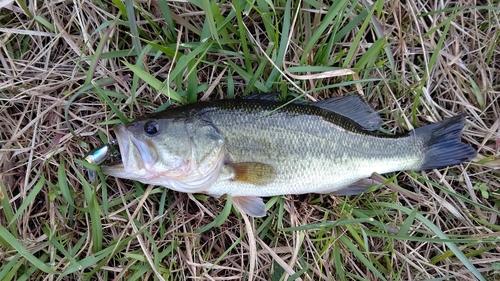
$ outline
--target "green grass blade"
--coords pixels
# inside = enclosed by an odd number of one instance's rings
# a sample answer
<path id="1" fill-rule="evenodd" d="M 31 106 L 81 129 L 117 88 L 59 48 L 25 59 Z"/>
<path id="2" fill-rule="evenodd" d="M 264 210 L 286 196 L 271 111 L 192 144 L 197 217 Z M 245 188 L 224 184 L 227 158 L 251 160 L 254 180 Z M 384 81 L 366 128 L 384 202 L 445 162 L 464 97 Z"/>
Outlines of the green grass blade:
<path id="1" fill-rule="evenodd" d="M 243 95 L 244 96 L 248 94 L 253 92 L 256 87 L 256 83 L 261 82 L 259 81 L 262 77 L 264 72 L 268 66 L 268 60 L 264 59 L 260 61 L 259 65 L 255 71 L 251 75 L 251 77 L 248 82 L 244 92 Z M 266 54 L 268 55 L 273 51 L 274 47 L 270 46 L 267 51 L 266 49 Z M 264 92 L 268 92 L 269 88 L 265 85 L 264 86 Z M 262 88 L 258 90 L 262 91 Z"/>
<path id="2" fill-rule="evenodd" d="M 170 41 L 174 42 L 177 37 L 177 33 L 176 26 L 172 17 L 172 13 L 171 12 L 168 4 L 167 1 L 158 1 L 159 7 L 160 7 L 160 11 L 167 25 L 165 29 L 169 32 L 165 32 L 167 37 Z"/>
<path id="3" fill-rule="evenodd" d="M 136 21 L 134 5 L 134 1 L 132 0 L 125 0 L 125 5 L 127 12 L 127 17 L 131 34 L 132 40 L 132 46 L 133 44 L 135 51 L 136 49 L 138 54 L 142 52 L 142 47 L 139 37 L 140 39 L 139 33 L 137 27 L 138 25 Z"/>
<path id="4" fill-rule="evenodd" d="M 427 235 L 432 237 L 414 236 L 407 236 L 406 234 L 396 235 L 386 233 L 371 231 L 365 231 L 369 236 L 385 238 L 396 239 L 403 241 L 429 242 L 432 243 L 468 243 L 472 245 L 476 245 L 482 243 L 499 243 L 500 239 L 496 237 L 487 238 L 479 240 L 476 238 L 462 238 L 464 237 L 448 238 L 444 239 L 435 237 L 434 233 L 428 232 L 419 231 L 415 230 L 417 232 L 422 235 Z"/>
<path id="5" fill-rule="evenodd" d="M 233 1 L 238 27 L 238 34 L 241 41 L 241 46 L 245 63 L 246 70 L 247 69 L 251 69 L 251 56 L 249 48 L 249 44 L 252 44 L 247 41 L 245 22 L 244 24 L 243 19 L 243 10 L 241 5 L 245 3 L 246 2 L 238 1 Z"/>
<path id="6" fill-rule="evenodd" d="M 75 259 L 63 246 L 60 242 L 56 240 L 54 233 L 51 233 L 51 231 L 46 224 L 44 227 L 43 225 L 43 229 L 48 238 L 49 236 L 50 244 L 52 245 L 59 251 L 63 254 L 62 255 L 70 261 L 70 263 L 76 266 L 81 267 L 81 266 Z"/>
<path id="7" fill-rule="evenodd" d="M 91 186 L 86 179 L 74 165 L 73 163 L 70 163 L 75 173 L 82 183 L 82 187 L 84 191 L 87 208 L 90 218 L 91 223 L 91 227 L 92 245 L 95 252 L 102 250 L 103 242 L 103 232 L 101 219 L 101 215 L 102 211 L 98 202 L 96 195 Z"/>
<path id="8" fill-rule="evenodd" d="M 170 74 L 169 79 L 166 83 L 170 83 L 177 77 L 181 75 L 187 68 L 189 72 L 193 72 L 195 68 L 193 69 L 189 68 L 189 63 L 194 62 L 197 55 L 201 54 L 200 57 L 204 57 L 207 52 L 212 45 L 214 41 L 208 41 L 203 43 L 197 47 L 193 50 L 187 55 L 180 57 L 176 63 L 176 65 Z M 193 64 L 192 66 L 196 66 L 199 62 Z"/>
<path id="9" fill-rule="evenodd" d="M 368 11 L 364 10 L 363 10 L 353 19 L 348 22 L 347 22 L 345 26 L 341 28 L 335 36 L 333 42 L 336 43 L 338 42 L 345 36 L 349 33 L 353 31 L 362 21 L 366 19 L 368 15 Z"/>
<path id="10" fill-rule="evenodd" d="M 100 262 L 104 259 L 108 258 L 112 255 L 114 247 L 113 246 L 115 245 L 112 245 L 103 250 L 79 260 L 79 264 L 72 264 L 64 270 L 62 276 L 65 276 L 75 272 L 80 271 L 83 269 L 92 268 L 94 267 Z M 127 241 L 129 240 L 124 240 Z"/>
<path id="11" fill-rule="evenodd" d="M 107 216 L 109 215 L 109 209 L 108 194 L 108 190 L 106 182 L 106 178 L 104 174 L 103 174 L 101 170 L 98 170 L 97 172 L 101 186 L 101 198 L 102 202 L 101 209 L 104 215 Z"/>
<path id="12" fill-rule="evenodd" d="M 82 94 L 94 88 L 94 84 L 90 84 L 83 87 L 74 94 L 68 101 L 65 107 L 64 112 L 64 117 L 65 123 L 68 129 L 73 136 L 78 139 L 78 137 L 74 131 L 74 130 L 70 122 L 69 115 L 70 108 L 73 102 Z M 112 78 L 104 78 L 94 82 L 96 84 L 100 86 L 107 85 L 117 82 Z"/>
<path id="13" fill-rule="evenodd" d="M 343 235 L 339 237 L 339 243 L 341 243 L 349 249 L 359 260 L 368 270 L 379 278 L 379 280 L 387 280 L 384 276 L 365 256 L 361 251 L 359 251 L 358 247 L 351 242 L 346 236 Z"/>
<path id="14" fill-rule="evenodd" d="M 149 85 L 158 91 L 170 98 L 174 100 L 182 103 L 186 103 L 186 99 L 179 94 L 168 86 L 164 87 L 163 83 L 148 73 L 134 65 L 128 63 L 124 61 L 123 63 L 138 76 L 143 80 Z"/>
<path id="15" fill-rule="evenodd" d="M 6 263 L 5 261 L 0 267 L 0 280 L 14 280 L 17 272 L 24 262 L 24 260 L 21 260 L 21 255 L 17 252 L 14 256 L 10 257 L 11 260 Z"/>
<path id="16" fill-rule="evenodd" d="M 486 280 L 473 264 L 469 260 L 456 245 L 452 242 L 443 242 L 454 254 L 462 263 L 466 268 L 470 270 L 473 275 L 477 278 L 482 281 L 486 281 Z M 429 220 L 422 215 L 417 213 L 415 218 L 423 223 L 436 235 L 440 238 L 444 239 L 448 239 L 448 236 L 440 230 L 440 228 L 434 224 Z M 381 206 L 387 208 L 394 208 L 409 215 L 413 212 L 408 208 L 404 207 L 393 204 L 389 204 L 381 202 L 374 202 L 373 204 L 376 206 Z"/>
<path id="17" fill-rule="evenodd" d="M 245 70 L 240 67 L 231 61 L 228 61 L 228 63 L 244 80 L 249 81 L 252 79 L 253 75 L 249 73 Z M 256 80 L 254 84 L 252 86 L 256 88 L 258 91 L 267 92 L 268 90 L 268 88 L 261 82 L 257 80 Z"/>
<path id="18" fill-rule="evenodd" d="M 45 178 L 42 176 L 35 185 L 30 192 L 26 197 L 17 211 L 9 222 L 9 226 L 13 224 L 21 214 L 23 214 L 27 207 L 35 201 L 36 197 L 40 192 L 44 186 L 45 184 Z"/>
<path id="19" fill-rule="evenodd" d="M 92 83 L 100 97 L 105 100 L 106 103 L 117 116 L 120 120 L 121 122 L 125 123 L 129 122 L 128 118 L 124 115 L 120 109 L 114 104 L 106 93 L 94 82 L 92 82 Z"/>
<path id="20" fill-rule="evenodd" d="M 404 235 L 409 232 L 411 227 L 413 224 L 415 219 L 418 212 L 417 208 L 416 210 L 415 208 L 408 216 L 398 232 L 397 235 Z"/>
<path id="21" fill-rule="evenodd" d="M 256 0 L 257 5 L 256 10 L 259 14 L 261 18 L 264 28 L 266 35 L 271 42 L 278 43 L 279 39 L 279 35 L 277 27 L 273 23 L 273 16 L 277 16 L 275 12 L 274 6 L 265 0 Z M 291 1 L 286 1 L 289 2 Z"/>
<path id="22" fill-rule="evenodd" d="M 235 90 L 234 83 L 233 75 L 230 73 L 228 73 L 227 82 L 227 98 L 231 99 L 234 98 L 235 94 Z"/>
<path id="23" fill-rule="evenodd" d="M 464 202 L 493 213 L 500 215 L 500 211 L 495 209 L 476 202 L 470 199 L 465 196 L 452 191 L 439 184 L 424 177 L 423 177 L 417 173 L 412 171 L 408 172 L 414 177 L 427 183 L 427 184 L 431 184 L 432 186 L 449 195 L 459 199 Z"/>
<path id="24" fill-rule="evenodd" d="M 221 225 L 226 222 L 228 217 L 231 212 L 232 204 L 232 196 L 228 195 L 227 196 L 226 203 L 223 209 L 219 215 L 209 224 L 203 227 L 196 230 L 195 229 L 195 233 L 199 233 L 199 234 L 207 231 L 215 227 L 219 227 Z"/>
<path id="25" fill-rule="evenodd" d="M 64 157 L 62 157 L 58 168 L 58 178 L 59 188 L 61 192 L 63 197 L 70 205 L 70 206 L 75 207 L 74 201 L 73 198 L 72 191 L 70 191 L 67 180 L 67 176 L 66 172 L 65 161 Z"/>
<path id="26" fill-rule="evenodd" d="M 34 16 L 31 12 L 27 5 L 26 4 L 24 0 L 17 0 L 16 2 L 26 14 L 26 15 L 32 19 L 34 18 Z"/>
<path id="27" fill-rule="evenodd" d="M 340 16 L 344 13 L 340 12 L 343 11 L 348 3 L 349 2 L 345 0 L 343 0 L 334 2 L 333 6 L 329 9 L 327 13 L 324 17 L 319 27 L 315 30 L 310 39 L 305 46 L 300 65 L 306 64 L 306 62 L 311 52 L 318 42 L 323 35 L 326 30 L 331 24 L 335 17 Z"/>
<path id="28" fill-rule="evenodd" d="M 182 55 L 184 54 L 177 52 L 176 54 L 176 49 L 170 46 L 167 46 L 159 44 L 156 42 L 155 42 L 144 40 L 145 42 L 156 50 L 160 51 L 163 53 L 172 60 L 177 59 L 185 55 Z"/>
<path id="29" fill-rule="evenodd" d="M 377 41 L 373 43 L 367 51 L 362 56 L 357 62 L 354 67 L 353 67 L 355 71 L 359 71 L 364 69 L 371 68 L 375 65 L 375 63 L 379 58 L 380 60 L 380 55 L 381 53 L 384 49 L 386 41 L 385 37 L 380 37 Z M 365 71 L 363 76 L 362 77 L 362 78 L 366 78 L 370 75 L 370 71 Z"/>
<path id="30" fill-rule="evenodd" d="M 344 269 L 343 271 L 344 265 L 344 259 L 343 255 L 341 251 L 341 248 L 337 246 L 338 247 L 334 247 L 333 251 L 334 261 L 335 268 L 337 269 L 336 273 L 340 280 L 347 280 L 345 273 Z"/>
<path id="31" fill-rule="evenodd" d="M 198 82 L 197 67 L 199 60 L 197 62 L 193 61 L 189 61 L 187 68 L 189 71 L 187 75 L 187 86 L 188 84 L 187 91 L 186 89 L 187 93 L 188 102 L 192 103 L 196 102 L 198 98 L 197 96 Z"/>
<path id="32" fill-rule="evenodd" d="M 377 6 L 373 5 L 369 11 L 366 18 L 365 18 L 363 23 L 356 35 L 346 56 L 343 65 L 344 68 L 349 68 L 354 59 L 355 52 L 357 52 L 358 48 L 358 47 L 365 32 L 370 23 L 371 16 L 372 16 Z"/>
<path id="33" fill-rule="evenodd" d="M 2 210 L 6 220 L 9 221 L 13 221 L 14 213 L 12 207 L 12 205 L 10 204 L 8 195 L 5 184 L 2 179 L 2 177 L 0 177 L 0 203 L 2 207 Z M 12 234 L 16 238 L 18 238 L 18 230 L 15 224 L 11 224 L 8 226 Z M 0 241 L 3 247 L 6 248 L 7 246 L 4 240 L 0 237 Z"/>
<path id="34" fill-rule="evenodd" d="M 34 256 L 33 254 L 20 243 L 18 241 L 7 229 L 0 225 L 0 236 L 14 249 L 23 257 L 27 260 L 38 269 L 46 273 L 52 274 L 56 274 L 58 272 L 47 265 Z"/>
<path id="35" fill-rule="evenodd" d="M 285 12 L 283 16 L 282 23 L 282 29 L 280 41 L 278 45 L 279 47 L 277 56 L 274 62 L 276 66 L 272 68 L 272 70 L 267 79 L 265 83 L 266 88 L 270 89 L 275 88 L 279 85 L 274 86 L 277 81 L 278 75 L 281 75 L 280 71 L 282 69 L 285 53 L 288 45 L 289 35 L 291 27 L 292 18 L 291 17 L 291 1 L 286 1 Z"/>
<path id="36" fill-rule="evenodd" d="M 280 229 L 280 230 L 285 231 L 298 231 L 309 230 L 327 228 L 333 228 L 333 227 L 346 225 L 362 223 L 372 223 L 375 221 L 371 218 L 361 218 L 357 219 L 350 219 L 335 221 L 331 221 L 320 223 L 315 224 L 303 225 L 295 227 L 289 227 Z"/>
<path id="37" fill-rule="evenodd" d="M 116 20 L 112 21 L 108 29 L 104 31 L 104 35 L 101 39 L 99 44 L 98 45 L 95 53 L 92 57 L 90 67 L 86 75 L 86 79 L 84 85 L 85 86 L 91 84 L 93 77 L 94 79 L 94 74 L 100 60 L 101 55 L 103 52 L 104 48 L 108 45 L 108 41 L 110 33 L 113 31 L 117 21 Z"/>
<path id="38" fill-rule="evenodd" d="M 205 32 L 205 34 L 210 34 L 210 37 L 212 37 L 212 40 L 217 40 L 215 41 L 219 42 L 219 37 L 218 30 L 216 26 L 216 22 L 214 18 L 214 10 L 218 9 L 217 4 L 216 2 L 212 2 L 209 0 L 202 0 L 203 8 L 205 12 L 205 22 L 204 26 L 208 26 L 210 32 L 209 33 Z M 208 35 L 207 37 L 202 37 L 202 41 L 208 39 Z M 219 45 L 221 45 L 220 42 Z"/>
<path id="39" fill-rule="evenodd" d="M 28 264 L 27 269 L 23 271 L 25 272 L 15 281 L 22 281 L 33 280 L 33 275 L 40 270 L 35 266 L 31 264 Z M 38 259 L 39 261 L 47 264 L 47 260 L 49 259 L 49 255 L 45 253 L 42 253 L 44 254 L 39 255 Z M 23 263 L 23 265 L 25 264 L 27 263 Z"/>
<path id="40" fill-rule="evenodd" d="M 56 32 L 56 29 L 53 24 L 46 20 L 44 17 L 37 15 L 36 17 L 35 15 L 35 20 L 53 32 Z"/>

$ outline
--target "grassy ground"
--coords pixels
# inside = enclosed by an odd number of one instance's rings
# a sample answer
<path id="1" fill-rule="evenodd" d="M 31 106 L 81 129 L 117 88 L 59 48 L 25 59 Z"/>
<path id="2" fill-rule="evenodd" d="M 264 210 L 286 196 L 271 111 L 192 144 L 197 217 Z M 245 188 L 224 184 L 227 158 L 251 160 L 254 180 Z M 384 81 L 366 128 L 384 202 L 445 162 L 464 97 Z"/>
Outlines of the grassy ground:
<path id="1" fill-rule="evenodd" d="M 336 1 L 325 3 L 313 0 L 288 2 L 273 0 L 221 2 L 205 0 L 187 1 L 45 1 L 0 1 L 0 29 L 0 280 L 156 280 L 500 280 L 499 214 L 500 76 L 500 1 Z M 97 185 L 88 183 L 82 169 L 73 164 L 92 148 L 111 138 L 110 125 L 175 104 L 200 100 L 238 97 L 250 92 L 282 91 L 283 95 L 306 94 L 309 100 L 360 92 L 372 106 L 381 112 L 388 133 L 400 132 L 464 112 L 469 116 L 463 138 L 477 149 L 478 155 L 472 162 L 445 169 L 422 172 L 403 172 L 386 176 L 394 189 L 381 188 L 375 192 L 348 198 L 314 194 L 268 198 L 268 217 L 256 220 L 235 214 L 223 200 L 183 194 L 124 180 L 100 177 Z M 392 191 L 399 188 L 408 190 L 405 194 Z"/>

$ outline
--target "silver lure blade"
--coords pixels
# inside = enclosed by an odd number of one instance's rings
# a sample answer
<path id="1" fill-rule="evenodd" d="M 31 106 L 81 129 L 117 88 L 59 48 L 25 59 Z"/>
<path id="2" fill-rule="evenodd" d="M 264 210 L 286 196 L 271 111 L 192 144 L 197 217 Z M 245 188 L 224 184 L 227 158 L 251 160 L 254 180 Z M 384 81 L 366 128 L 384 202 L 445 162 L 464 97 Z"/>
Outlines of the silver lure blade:
<path id="1" fill-rule="evenodd" d="M 113 151 L 112 150 L 112 146 L 116 150 L 115 146 L 117 145 L 116 139 L 112 141 L 107 143 L 102 146 L 92 150 L 88 153 L 84 159 L 86 161 L 91 164 L 98 165 L 100 165 L 110 158 L 114 156 L 115 156 Z M 92 170 L 88 169 L 87 170 L 87 174 L 90 181 L 93 182 L 96 180 L 96 172 Z"/>
<path id="2" fill-rule="evenodd" d="M 112 156 L 111 149 L 111 147 L 116 145 L 116 141 L 112 141 L 100 147 L 92 150 L 91 150 L 84 159 L 89 163 L 97 165 L 101 164 L 107 160 Z"/>

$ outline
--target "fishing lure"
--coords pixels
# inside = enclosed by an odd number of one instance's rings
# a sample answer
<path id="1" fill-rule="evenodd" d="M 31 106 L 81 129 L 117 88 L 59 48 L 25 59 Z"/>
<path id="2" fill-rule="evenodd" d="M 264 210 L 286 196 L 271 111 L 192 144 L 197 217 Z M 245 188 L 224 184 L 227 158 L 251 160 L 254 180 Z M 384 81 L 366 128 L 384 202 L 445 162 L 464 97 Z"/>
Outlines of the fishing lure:
<path id="1" fill-rule="evenodd" d="M 107 143 L 100 147 L 96 148 L 92 150 L 85 156 L 84 160 L 91 164 L 96 165 L 100 165 L 110 159 L 119 156 L 119 152 L 116 147 L 117 143 L 116 139 Z M 96 180 L 96 172 L 90 169 L 87 169 L 87 174 L 90 181 L 93 182 Z"/>

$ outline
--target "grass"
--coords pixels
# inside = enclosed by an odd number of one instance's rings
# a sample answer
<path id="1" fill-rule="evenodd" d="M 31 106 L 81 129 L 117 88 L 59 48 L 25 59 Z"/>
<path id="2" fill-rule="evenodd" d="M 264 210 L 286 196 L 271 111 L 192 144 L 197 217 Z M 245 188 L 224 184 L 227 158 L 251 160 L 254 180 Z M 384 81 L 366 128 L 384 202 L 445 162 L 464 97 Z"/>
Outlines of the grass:
<path id="1" fill-rule="evenodd" d="M 485 1 L 474 5 L 462 0 L 444 2 L 352 1 L 248 1 L 218 2 L 207 0 L 182 2 L 166 1 L 84 1 L 62 2 L 46 0 L 37 4 L 18 0 L 0 10 L 0 280 L 96 280 L 101 279 L 216 280 L 500 280 L 499 200 L 500 90 L 500 1 Z M 282 97 L 304 95 L 309 101 L 358 92 L 383 115 L 386 133 L 401 132 L 463 112 L 469 115 L 463 138 L 479 151 L 474 161 L 449 168 L 423 172 L 403 172 L 385 176 L 391 189 L 383 188 L 353 198 L 313 194 L 267 198 L 268 217 L 250 220 L 231 209 L 231 202 L 204 196 L 178 193 L 162 188 L 98 175 L 98 183 L 89 183 L 82 168 L 74 164 L 90 150 L 111 138 L 111 126 L 173 105 L 211 99 L 239 97 L 253 92 L 279 91 Z"/>

